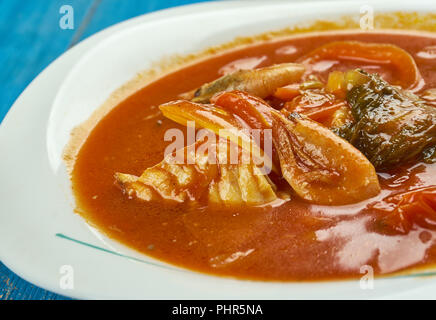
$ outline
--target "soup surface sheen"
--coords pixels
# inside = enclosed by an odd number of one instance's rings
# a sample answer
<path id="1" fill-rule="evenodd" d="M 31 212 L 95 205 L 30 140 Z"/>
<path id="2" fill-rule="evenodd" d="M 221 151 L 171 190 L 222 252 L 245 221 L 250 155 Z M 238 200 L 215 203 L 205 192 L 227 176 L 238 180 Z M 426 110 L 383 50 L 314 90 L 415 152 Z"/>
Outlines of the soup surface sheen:
<path id="1" fill-rule="evenodd" d="M 423 90 L 436 87 L 436 59 L 423 54 L 426 48 L 436 46 L 436 38 L 424 35 L 376 33 L 310 35 L 257 44 L 216 55 L 160 78 L 126 99 L 101 120 L 91 133 L 78 154 L 72 177 L 79 212 L 90 222 L 112 238 L 155 258 L 183 267 L 202 272 L 248 279 L 291 281 L 300 280 L 342 279 L 359 275 L 362 266 L 371 265 L 377 275 L 400 271 L 407 268 L 428 266 L 436 262 L 436 231 L 415 226 L 408 234 L 388 234 L 376 228 L 373 222 L 379 213 L 366 208 L 368 204 L 378 201 L 392 193 L 435 184 L 436 165 L 420 163 L 399 167 L 391 172 L 378 172 L 382 191 L 379 196 L 357 204 L 342 206 L 326 206 L 312 205 L 295 197 L 272 206 L 226 209 L 207 207 L 192 209 L 186 205 L 168 206 L 163 203 L 150 203 L 128 199 L 114 183 L 114 172 L 124 172 L 140 176 L 145 169 L 162 161 L 165 148 L 170 142 L 164 142 L 164 133 L 171 128 L 186 129 L 163 117 L 158 108 L 160 104 L 177 99 L 179 94 L 189 91 L 238 67 L 253 68 L 294 61 L 310 51 L 328 42 L 342 40 L 353 40 L 394 44 L 404 49 L 413 56 L 425 81 Z M 335 64 L 329 71 L 361 67 L 370 72 L 379 72 L 388 82 L 396 73 L 387 66 L 372 65 L 369 60 L 365 65 L 352 63 Z M 317 73 L 325 82 L 327 73 L 321 70 Z"/>

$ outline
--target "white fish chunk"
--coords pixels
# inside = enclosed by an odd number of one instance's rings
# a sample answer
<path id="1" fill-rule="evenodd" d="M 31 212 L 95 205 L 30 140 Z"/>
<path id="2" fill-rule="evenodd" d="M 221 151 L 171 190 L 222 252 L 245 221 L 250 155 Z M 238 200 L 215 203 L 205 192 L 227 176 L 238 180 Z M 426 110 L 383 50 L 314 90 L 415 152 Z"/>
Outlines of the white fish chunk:
<path id="1" fill-rule="evenodd" d="M 141 199 L 145 201 L 153 201 L 166 200 L 177 203 L 190 202 L 202 202 L 226 205 L 261 205 L 276 200 L 275 185 L 261 171 L 253 162 L 249 155 L 238 146 L 227 140 L 218 137 L 217 142 L 210 142 L 204 138 L 194 144 L 165 157 L 163 161 L 153 167 L 146 169 L 140 177 L 123 173 L 115 173 L 116 182 L 129 197 Z M 237 152 L 237 162 L 229 160 L 236 160 L 231 157 L 231 152 Z M 201 149 L 205 152 L 194 152 Z M 208 144 L 206 149 L 204 144 Z"/>

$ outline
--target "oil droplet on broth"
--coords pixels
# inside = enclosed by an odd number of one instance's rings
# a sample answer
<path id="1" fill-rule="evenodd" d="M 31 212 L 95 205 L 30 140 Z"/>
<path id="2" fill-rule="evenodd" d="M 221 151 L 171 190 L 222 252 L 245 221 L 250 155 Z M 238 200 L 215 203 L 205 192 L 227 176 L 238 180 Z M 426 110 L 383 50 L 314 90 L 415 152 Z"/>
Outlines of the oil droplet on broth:
<path id="1" fill-rule="evenodd" d="M 264 55 L 262 56 L 256 57 L 252 57 L 244 58 L 233 61 L 228 64 L 223 66 L 219 71 L 218 73 L 221 75 L 225 75 L 240 70 L 250 70 L 259 67 L 267 58 L 268 57 Z"/>
<path id="2" fill-rule="evenodd" d="M 426 47 L 417 53 L 416 54 L 417 57 L 424 59 L 436 59 L 436 46 L 430 46 Z"/>

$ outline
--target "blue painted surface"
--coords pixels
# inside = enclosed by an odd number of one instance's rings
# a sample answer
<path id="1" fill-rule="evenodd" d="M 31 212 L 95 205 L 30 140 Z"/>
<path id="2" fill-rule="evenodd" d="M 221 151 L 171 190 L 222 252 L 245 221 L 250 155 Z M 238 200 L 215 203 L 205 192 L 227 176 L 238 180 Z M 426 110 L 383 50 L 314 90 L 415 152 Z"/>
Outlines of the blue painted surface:
<path id="1" fill-rule="evenodd" d="M 151 1 L 137 0 L 129 0 L 127 1 L 129 5 L 120 5 L 120 0 L 102 0 L 99 5 L 94 15 L 94 17 L 90 22 L 81 38 L 81 40 L 105 28 L 114 24 L 139 15 L 176 6 L 179 6 L 194 3 L 206 2 L 210 0 L 166 0 L 162 1 L 156 0 Z"/>
<path id="2" fill-rule="evenodd" d="M 0 123 L 13 103 L 30 82 L 48 65 L 71 46 L 83 39 L 111 25 L 142 14 L 171 7 L 202 1 L 190 0 L 49 0 L 34 0 L 30 1 L 10 0 L 0 0 L 0 64 L 2 68 L 0 75 Z M 15 299 L 43 299 L 58 300 L 67 298 L 39 288 L 20 278 L 6 267 L 0 263 L 0 300 Z M 74 9 L 74 30 L 64 30 L 59 27 L 59 20 L 61 16 L 59 10 L 62 5 L 71 5 Z"/>
<path id="3" fill-rule="evenodd" d="M 64 4 L 66 0 L 57 0 L 51 1 L 39 0 L 22 2 L 18 0 L 1 0 L 0 5 L 0 64 L 2 68 L 0 75 L 0 122 L 4 117 L 6 113 L 19 95 L 36 76 L 48 65 L 68 48 L 75 31 L 71 30 L 62 30 L 59 26 L 59 8 Z M 75 24 L 79 25 L 88 11 L 91 1 L 87 0 L 74 0 Z"/>

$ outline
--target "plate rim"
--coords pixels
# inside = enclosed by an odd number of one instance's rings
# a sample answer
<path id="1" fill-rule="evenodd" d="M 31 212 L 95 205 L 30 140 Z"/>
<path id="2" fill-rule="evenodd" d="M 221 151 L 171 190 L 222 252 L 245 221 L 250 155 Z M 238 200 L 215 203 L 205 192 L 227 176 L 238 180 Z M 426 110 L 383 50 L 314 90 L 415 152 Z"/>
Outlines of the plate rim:
<path id="1" fill-rule="evenodd" d="M 237 4 L 240 6 L 250 6 L 257 3 L 247 3 L 243 1 L 234 1 L 230 2 L 221 2 L 199 3 L 166 9 L 143 15 L 127 20 L 112 26 L 101 31 L 84 40 L 65 52 L 55 60 L 38 75 L 26 88 L 20 95 L 8 111 L 0 125 L 0 135 L 3 131 L 3 128 L 7 126 L 15 113 L 15 106 L 20 104 L 23 96 L 30 91 L 31 91 L 35 84 L 45 77 L 49 77 L 51 72 L 55 73 L 54 69 L 63 62 L 71 61 L 75 60 L 73 66 L 78 63 L 86 54 L 89 50 L 98 45 L 99 41 L 103 41 L 109 37 L 124 29 L 126 29 L 142 23 L 146 23 L 147 20 L 159 19 L 171 15 L 182 15 L 185 11 L 192 12 L 192 8 L 200 12 L 204 10 L 209 10 L 214 7 L 219 8 L 219 7 L 226 8 L 230 4 Z M 23 268 L 15 266 L 13 262 L 8 261 L 6 252 L 0 251 L 0 259 L 8 268 L 21 277 L 30 282 L 35 283 L 33 278 L 28 275 Z M 36 285 L 64 296 L 68 296 L 78 298 L 94 298 L 99 296 L 87 295 L 83 295 L 78 292 L 66 292 L 55 286 L 38 281 Z M 70 72 L 63 73 L 63 80 L 68 79 Z M 339 3 L 342 1 L 330 1 L 329 2 Z M 279 4 L 280 0 L 272 2 Z M 57 95 L 52 99 L 54 101 Z M 61 88 L 62 84 L 58 87 Z M 74 293 L 71 295 L 68 293 Z"/>

